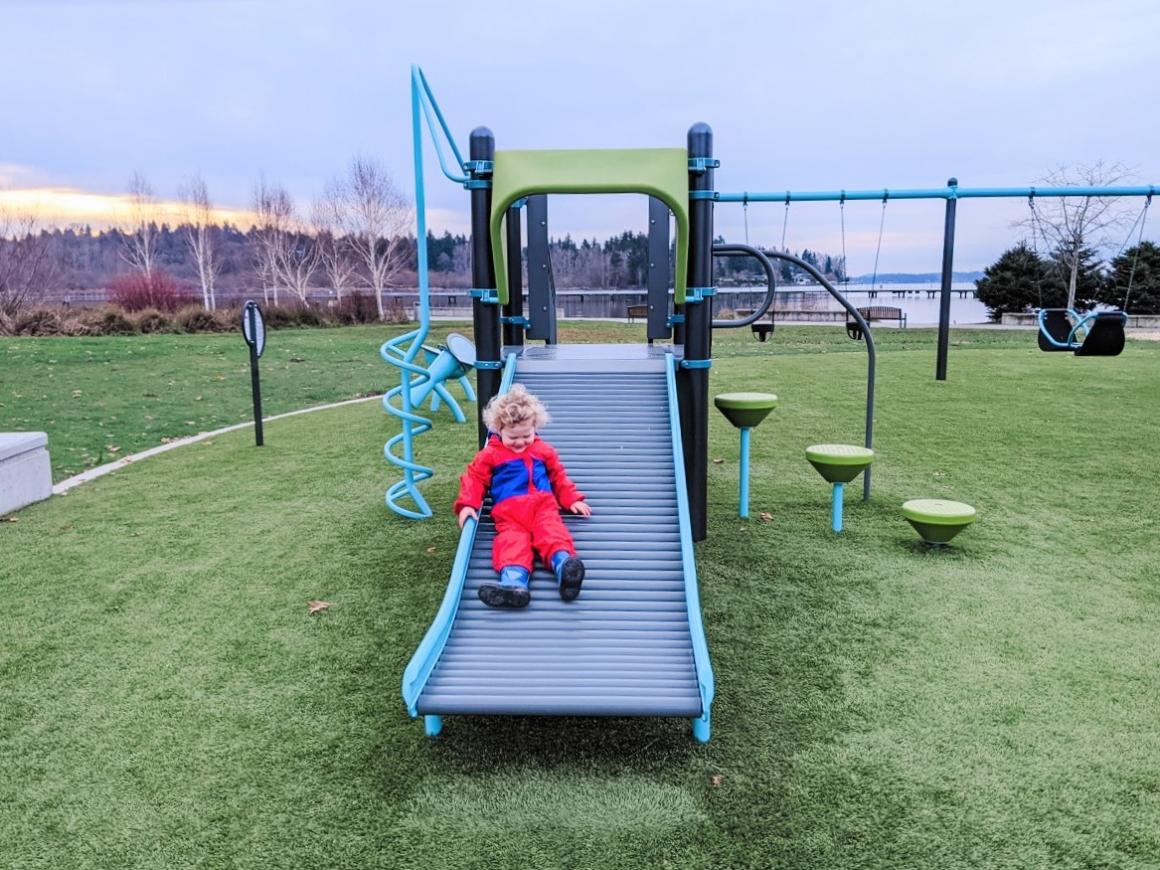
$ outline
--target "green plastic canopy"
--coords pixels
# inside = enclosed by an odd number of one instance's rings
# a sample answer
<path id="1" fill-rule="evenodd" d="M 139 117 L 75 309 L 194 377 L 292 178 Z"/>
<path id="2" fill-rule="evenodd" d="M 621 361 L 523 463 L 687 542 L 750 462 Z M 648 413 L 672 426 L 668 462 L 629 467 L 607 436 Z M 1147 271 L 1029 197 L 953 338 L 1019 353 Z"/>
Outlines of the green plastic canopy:
<path id="1" fill-rule="evenodd" d="M 509 300 L 506 261 L 506 237 L 502 227 L 508 208 L 519 199 L 534 194 L 642 193 L 663 200 L 676 217 L 677 227 L 676 241 L 675 304 L 683 304 L 685 299 L 689 228 L 688 205 L 688 153 L 680 148 L 655 149 L 541 150 L 496 151 L 493 168 L 490 231 L 498 299 L 502 305 Z"/>

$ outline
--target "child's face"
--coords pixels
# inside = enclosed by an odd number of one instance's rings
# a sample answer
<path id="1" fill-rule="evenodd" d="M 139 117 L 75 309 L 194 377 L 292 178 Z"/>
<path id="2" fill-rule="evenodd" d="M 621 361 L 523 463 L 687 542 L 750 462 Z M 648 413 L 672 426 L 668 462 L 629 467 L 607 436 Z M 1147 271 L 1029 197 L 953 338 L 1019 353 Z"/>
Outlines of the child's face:
<path id="1" fill-rule="evenodd" d="M 529 421 L 503 427 L 499 433 L 503 445 L 514 452 L 519 453 L 527 449 L 533 442 L 535 438 L 535 429 L 533 421 Z"/>

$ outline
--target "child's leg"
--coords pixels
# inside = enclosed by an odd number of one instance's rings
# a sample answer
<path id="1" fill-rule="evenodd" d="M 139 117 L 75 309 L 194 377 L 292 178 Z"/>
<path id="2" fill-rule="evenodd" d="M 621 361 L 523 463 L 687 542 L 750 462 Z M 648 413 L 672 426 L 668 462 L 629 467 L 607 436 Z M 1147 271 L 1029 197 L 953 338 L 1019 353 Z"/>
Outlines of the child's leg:
<path id="1" fill-rule="evenodd" d="M 506 518 L 496 518 L 496 537 L 493 543 L 492 565 L 499 575 L 499 584 L 482 584 L 477 595 L 489 607 L 522 607 L 527 605 L 530 599 L 528 587 L 532 563 L 532 553 L 531 536 L 528 530 Z"/>
<path id="2" fill-rule="evenodd" d="M 545 499 L 544 504 L 537 510 L 532 528 L 532 543 L 545 565 L 549 565 L 556 576 L 561 597 L 566 601 L 572 601 L 578 596 L 585 574 L 583 562 L 577 556 L 573 540 L 559 514 L 554 501 L 550 503 Z"/>

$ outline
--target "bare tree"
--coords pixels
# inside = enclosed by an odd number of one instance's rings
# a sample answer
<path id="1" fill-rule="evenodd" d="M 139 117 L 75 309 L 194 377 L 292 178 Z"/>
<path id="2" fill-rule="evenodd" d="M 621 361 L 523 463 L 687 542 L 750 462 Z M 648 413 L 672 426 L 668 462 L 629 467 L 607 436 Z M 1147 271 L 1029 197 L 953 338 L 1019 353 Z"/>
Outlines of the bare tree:
<path id="1" fill-rule="evenodd" d="M 279 303 L 279 288 L 289 289 L 305 303 L 310 280 L 319 265 L 319 252 L 313 240 L 303 231 L 299 223 L 292 198 L 286 189 L 278 185 L 267 184 L 263 178 L 255 190 L 254 209 L 257 217 L 258 259 L 258 270 L 263 279 L 264 288 L 273 287 L 275 305 Z"/>
<path id="2" fill-rule="evenodd" d="M 319 265 L 319 250 L 314 239 L 304 232 L 295 227 L 283 236 L 283 244 L 278 253 L 277 261 L 281 276 L 281 283 L 297 295 L 304 304 L 307 300 L 307 294 L 310 282 Z"/>
<path id="3" fill-rule="evenodd" d="M 220 266 L 215 258 L 212 208 L 206 183 L 200 175 L 194 175 L 179 191 L 179 196 L 184 206 L 185 223 L 183 229 L 185 238 L 196 265 L 203 294 L 203 305 L 210 310 L 216 309 L 215 285 Z"/>
<path id="4" fill-rule="evenodd" d="M 155 220 L 155 197 L 151 186 L 141 171 L 136 171 L 130 179 L 129 188 L 130 210 L 133 232 L 124 235 L 124 248 L 120 254 L 125 262 L 142 273 L 147 278 L 151 278 L 155 265 L 157 226 Z"/>
<path id="5" fill-rule="evenodd" d="M 377 162 L 357 156 L 351 163 L 346 176 L 332 185 L 336 202 L 336 225 L 358 260 L 375 295 L 377 312 L 380 319 L 384 319 L 383 292 L 406 265 L 407 247 L 406 231 L 410 226 L 412 215 L 409 203 L 395 186 L 388 172 Z"/>
<path id="6" fill-rule="evenodd" d="M 341 301 L 343 294 L 354 286 L 358 272 L 357 265 L 351 255 L 350 245 L 340 235 L 341 198 L 333 182 L 314 203 L 312 211 L 312 221 L 315 232 L 315 242 L 320 260 L 329 282 L 335 291 L 337 300 Z"/>
<path id="7" fill-rule="evenodd" d="M 36 209 L 19 209 L 0 204 L 0 313 L 15 317 L 36 294 L 52 287 L 60 277 L 61 265 L 54 249 L 52 236 L 42 231 Z"/>
<path id="8" fill-rule="evenodd" d="M 281 276 L 279 252 L 284 245 L 293 211 L 292 204 L 286 191 L 277 185 L 269 185 L 263 177 L 255 188 L 253 198 L 253 210 L 256 218 L 255 233 L 255 267 L 262 285 L 264 300 L 269 305 L 272 290 L 274 304 L 278 305 Z"/>
<path id="9" fill-rule="evenodd" d="M 1033 232 L 1033 247 L 1039 247 L 1034 236 L 1042 240 L 1051 253 L 1057 257 L 1068 284 L 1067 307 L 1074 309 L 1079 272 L 1085 250 L 1098 250 L 1112 243 L 1110 232 L 1125 225 L 1128 215 L 1117 197 L 1090 197 L 1040 199 L 1032 201 L 1032 215 L 1016 224 Z M 1098 161 L 1089 165 L 1061 166 L 1041 178 L 1045 185 L 1055 187 L 1097 187 L 1112 186 L 1131 176 L 1129 168 L 1119 163 L 1108 164 Z"/>

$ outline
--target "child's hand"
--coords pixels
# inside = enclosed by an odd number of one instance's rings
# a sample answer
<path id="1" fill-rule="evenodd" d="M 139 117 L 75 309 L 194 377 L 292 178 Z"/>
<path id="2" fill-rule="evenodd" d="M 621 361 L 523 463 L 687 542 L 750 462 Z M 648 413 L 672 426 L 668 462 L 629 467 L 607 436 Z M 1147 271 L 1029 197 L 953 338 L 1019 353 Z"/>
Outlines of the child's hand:
<path id="1" fill-rule="evenodd" d="M 573 513 L 586 517 L 590 517 L 592 513 L 591 507 L 584 500 L 579 500 L 574 502 L 569 509 Z"/>
<path id="2" fill-rule="evenodd" d="M 468 518 L 474 519 L 478 520 L 478 512 L 473 508 L 469 506 L 465 506 L 460 511 L 458 515 L 458 525 L 461 530 Z"/>

